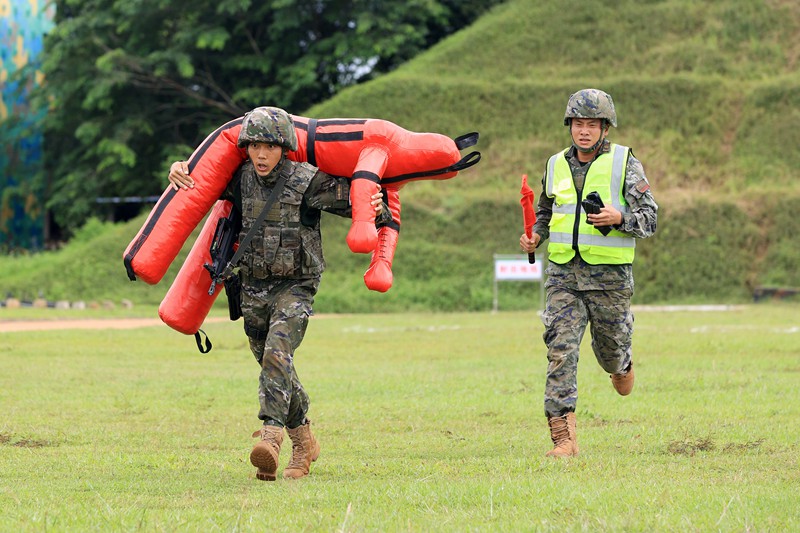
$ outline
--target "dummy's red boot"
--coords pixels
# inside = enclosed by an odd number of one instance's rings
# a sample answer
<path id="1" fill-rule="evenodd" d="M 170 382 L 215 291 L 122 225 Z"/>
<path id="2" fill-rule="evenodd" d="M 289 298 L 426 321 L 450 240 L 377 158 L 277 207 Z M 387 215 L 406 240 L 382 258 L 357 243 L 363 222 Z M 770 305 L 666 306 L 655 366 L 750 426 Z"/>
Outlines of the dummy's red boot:
<path id="1" fill-rule="evenodd" d="M 364 276 L 366 286 L 371 290 L 382 292 L 386 292 L 391 288 L 393 281 L 392 265 L 394 252 L 396 248 L 399 234 L 396 230 L 386 226 L 381 228 L 378 233 L 379 239 L 377 248 L 373 253 L 372 259 L 369 267 Z"/>
<path id="2" fill-rule="evenodd" d="M 351 251 L 358 253 L 370 253 L 374 251 L 378 242 L 377 231 L 375 227 L 375 208 L 371 205 L 372 197 L 380 188 L 380 180 L 386 168 L 389 155 L 386 147 L 370 146 L 362 150 L 350 186 L 350 197 L 352 209 L 352 224 L 347 236 L 346 241 Z"/>

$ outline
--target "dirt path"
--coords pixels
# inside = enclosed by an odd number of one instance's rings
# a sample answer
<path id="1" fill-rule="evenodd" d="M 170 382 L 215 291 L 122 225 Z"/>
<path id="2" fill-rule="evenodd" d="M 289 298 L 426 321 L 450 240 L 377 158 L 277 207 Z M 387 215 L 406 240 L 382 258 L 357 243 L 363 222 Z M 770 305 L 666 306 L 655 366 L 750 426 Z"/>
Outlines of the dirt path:
<path id="1" fill-rule="evenodd" d="M 0 320 L 0 333 L 6 332 L 35 331 L 69 329 L 131 329 L 166 325 L 159 318 L 124 318 L 122 319 L 65 319 L 43 320 Z M 634 306 L 634 312 L 648 311 L 657 312 L 692 311 L 731 311 L 741 309 L 745 306 L 723 305 L 695 305 L 691 306 Z M 228 317 L 207 317 L 203 323 L 223 322 L 228 321 Z M 325 315 L 314 315 L 315 319 Z"/>
<path id="2" fill-rule="evenodd" d="M 67 329 L 131 329 L 166 325 L 158 318 L 126 318 L 122 319 L 76 319 L 54 320 L 12 320 L 0 321 L 0 333 L 7 332 L 54 330 Z M 225 317 L 209 317 L 204 322 L 219 322 L 229 320 Z"/>

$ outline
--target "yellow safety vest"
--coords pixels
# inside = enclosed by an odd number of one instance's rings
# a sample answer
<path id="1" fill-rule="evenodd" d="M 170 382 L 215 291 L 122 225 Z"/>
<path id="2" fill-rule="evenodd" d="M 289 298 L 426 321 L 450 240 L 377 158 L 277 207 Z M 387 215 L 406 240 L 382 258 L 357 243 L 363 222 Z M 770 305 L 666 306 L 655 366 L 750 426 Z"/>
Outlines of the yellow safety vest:
<path id="1" fill-rule="evenodd" d="M 629 264 L 633 262 L 635 249 L 635 238 L 614 229 L 605 236 L 592 225 L 586 222 L 586 213 L 582 207 L 574 183 L 571 170 L 566 158 L 567 149 L 554 155 L 548 160 L 545 187 L 546 195 L 554 200 L 548 249 L 549 260 L 563 265 L 573 258 L 577 249 L 588 264 Z M 630 148 L 612 143 L 610 151 L 602 154 L 590 163 L 583 189 L 583 197 L 593 191 L 597 191 L 605 205 L 612 205 L 624 214 L 630 211 L 624 196 L 625 175 Z"/>

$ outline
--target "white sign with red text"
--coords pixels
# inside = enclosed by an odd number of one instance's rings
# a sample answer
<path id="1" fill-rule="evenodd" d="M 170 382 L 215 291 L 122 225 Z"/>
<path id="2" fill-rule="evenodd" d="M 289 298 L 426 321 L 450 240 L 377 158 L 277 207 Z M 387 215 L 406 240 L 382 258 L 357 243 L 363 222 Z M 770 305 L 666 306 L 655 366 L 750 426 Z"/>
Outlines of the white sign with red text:
<path id="1" fill-rule="evenodd" d="M 530 280 L 537 281 L 542 279 L 542 265 L 540 261 L 530 264 L 527 255 L 523 255 L 516 257 L 495 257 L 495 280 Z"/>

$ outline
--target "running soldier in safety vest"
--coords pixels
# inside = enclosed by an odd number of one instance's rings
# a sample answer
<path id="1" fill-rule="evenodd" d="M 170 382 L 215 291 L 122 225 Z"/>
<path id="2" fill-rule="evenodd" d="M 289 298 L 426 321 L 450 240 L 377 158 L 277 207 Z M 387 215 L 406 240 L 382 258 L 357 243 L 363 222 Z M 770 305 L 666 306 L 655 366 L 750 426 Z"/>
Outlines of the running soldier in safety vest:
<path id="1" fill-rule="evenodd" d="M 297 140 L 292 119 L 284 110 L 272 107 L 258 107 L 244 117 L 238 140 L 239 147 L 246 149 L 249 157 L 231 181 L 222 197 L 232 201 L 242 214 L 241 242 L 257 221 L 280 177 L 286 180 L 275 203 L 269 209 L 262 224 L 254 229 L 254 236 L 240 262 L 241 308 L 251 351 L 261 367 L 259 382 L 259 417 L 264 426 L 252 435 L 259 438 L 250 455 L 251 463 L 257 467 L 257 479 L 275 481 L 284 427 L 292 442 L 292 457 L 283 473 L 284 478 L 301 478 L 309 473 L 310 465 L 320 455 L 320 446 L 311 430 L 307 415 L 309 399 L 294 368 L 294 353 L 303 339 L 314 300 L 325 265 L 320 232 L 320 209 L 350 217 L 348 181 L 344 178 L 329 176 L 310 164 L 293 162 L 286 158 L 286 152 L 297 149 Z M 391 216 L 381 200 L 382 195 L 377 184 L 372 202 L 380 222 Z M 174 186 L 179 182 L 174 168 L 169 179 Z"/>
<path id="2" fill-rule="evenodd" d="M 591 324 L 592 347 L 597 361 L 610 376 L 613 387 L 622 396 L 630 394 L 635 384 L 631 348 L 634 318 L 630 306 L 634 287 L 632 267 L 636 238 L 648 238 L 656 231 L 658 207 L 653 197 L 641 163 L 634 157 L 630 148 L 612 143 L 606 138 L 610 126 L 617 126 L 616 112 L 611 96 L 597 89 L 583 89 L 570 96 L 564 117 L 564 125 L 570 128 L 572 146 L 554 155 L 548 160 L 543 179 L 543 190 L 537 205 L 537 219 L 531 239 L 524 234 L 520 238 L 521 249 L 531 254 L 540 243 L 549 238 L 546 290 L 546 308 L 542 316 L 548 360 L 544 406 L 554 447 L 546 456 L 567 457 L 579 454 L 576 434 L 577 372 L 580 346 L 587 324 Z"/>

